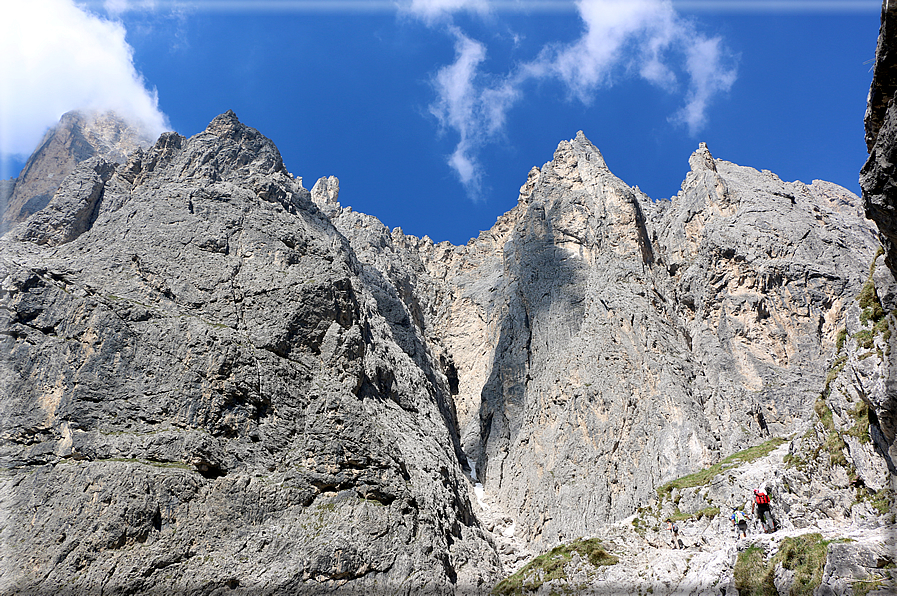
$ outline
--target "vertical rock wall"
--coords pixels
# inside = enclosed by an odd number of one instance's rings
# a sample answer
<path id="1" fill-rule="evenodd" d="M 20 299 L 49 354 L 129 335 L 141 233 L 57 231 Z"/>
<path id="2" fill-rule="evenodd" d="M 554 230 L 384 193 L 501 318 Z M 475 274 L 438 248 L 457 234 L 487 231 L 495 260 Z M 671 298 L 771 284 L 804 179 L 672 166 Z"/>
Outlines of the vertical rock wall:
<path id="1" fill-rule="evenodd" d="M 73 174 L 97 184 L 64 184 L 50 205 L 0 241 L 2 373 L 0 511 L 0 592 L 10 594 L 191 593 L 297 594 L 306 593 L 460 593 L 481 591 L 499 571 L 497 556 L 473 515 L 459 461 L 448 381 L 412 329 L 393 316 L 396 290 L 361 266 L 348 244 L 285 169 L 275 145 L 228 112 L 190 139 L 166 133 L 151 150 L 136 153 L 110 175 L 92 161 Z M 75 217 L 83 205 L 91 205 L 91 218 Z"/>
<path id="2" fill-rule="evenodd" d="M 770 437 L 787 435 L 809 425 L 847 307 L 863 287 L 877 243 L 873 225 L 863 217 L 858 197 L 826 181 L 787 183 L 772 174 L 715 159 L 703 144 L 689 160 L 691 169 L 677 198 L 655 203 L 611 174 L 598 150 L 582 134 L 559 145 L 552 161 L 530 172 L 516 207 L 463 247 L 388 232 L 377 220 L 338 207 L 330 215 L 364 261 L 406 290 L 403 311 L 458 378 L 454 398 L 462 449 L 489 496 L 515 519 L 520 540 L 548 544 L 588 533 L 651 502 L 657 485 L 705 466 L 732 452 Z"/>

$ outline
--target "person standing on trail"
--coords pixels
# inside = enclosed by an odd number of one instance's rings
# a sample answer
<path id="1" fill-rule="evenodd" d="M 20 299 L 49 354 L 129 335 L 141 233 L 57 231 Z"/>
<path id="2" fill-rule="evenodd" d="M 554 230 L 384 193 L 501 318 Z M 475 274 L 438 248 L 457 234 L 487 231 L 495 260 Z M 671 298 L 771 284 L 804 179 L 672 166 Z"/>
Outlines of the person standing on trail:
<path id="1" fill-rule="evenodd" d="M 678 524 L 674 522 L 670 519 L 667 519 L 668 529 L 672 535 L 673 548 L 676 549 L 682 548 L 682 544 L 679 538 L 679 529 Z"/>
<path id="2" fill-rule="evenodd" d="M 736 531 L 736 537 L 738 538 L 742 537 L 747 538 L 747 519 L 745 513 L 740 509 L 734 509 L 730 518 Z"/>
<path id="3" fill-rule="evenodd" d="M 754 498 L 752 504 L 752 512 L 760 522 L 765 533 L 775 532 L 775 524 L 771 513 L 769 496 L 760 489 L 754 489 Z"/>

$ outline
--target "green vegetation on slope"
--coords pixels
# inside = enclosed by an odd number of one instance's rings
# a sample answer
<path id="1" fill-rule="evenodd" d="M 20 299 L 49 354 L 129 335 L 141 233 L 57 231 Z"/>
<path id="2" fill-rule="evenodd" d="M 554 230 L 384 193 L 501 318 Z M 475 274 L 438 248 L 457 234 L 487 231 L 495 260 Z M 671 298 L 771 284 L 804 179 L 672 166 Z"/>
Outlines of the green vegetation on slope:
<path id="1" fill-rule="evenodd" d="M 766 574 L 765 552 L 761 547 L 752 546 L 739 553 L 733 572 L 735 585 L 738 591 L 739 596 L 778 596 L 772 580 L 772 574 Z"/>
<path id="2" fill-rule="evenodd" d="M 835 540 L 823 540 L 820 533 L 813 533 L 800 536 L 785 538 L 781 543 L 778 551 L 770 561 L 764 563 L 765 557 L 762 548 L 752 546 L 739 554 L 734 570 L 734 580 L 740 596 L 776 596 L 777 592 L 773 581 L 776 567 L 780 563 L 784 568 L 794 572 L 793 582 L 789 592 L 789 596 L 811 596 L 816 588 L 821 584 L 828 546 Z"/>
<path id="3" fill-rule="evenodd" d="M 709 520 L 715 517 L 720 513 L 720 509 L 714 506 L 710 506 L 693 513 L 682 513 L 677 506 L 675 512 L 667 517 L 672 521 L 699 520 L 706 516 Z"/>
<path id="4" fill-rule="evenodd" d="M 617 564 L 618 558 L 608 553 L 596 538 L 584 540 L 578 539 L 569 544 L 557 546 L 547 553 L 538 556 L 514 574 L 498 583 L 492 590 L 493 595 L 511 595 L 537 591 L 545 582 L 566 578 L 565 566 L 571 561 L 574 553 L 578 553 L 596 567 Z"/>
<path id="5" fill-rule="evenodd" d="M 713 465 L 698 472 L 679 478 L 661 486 L 657 489 L 657 493 L 661 500 L 669 495 L 675 489 L 681 489 L 706 485 L 717 475 L 727 468 L 751 462 L 767 455 L 776 448 L 787 441 L 781 438 L 774 438 L 761 444 L 736 453 Z"/>

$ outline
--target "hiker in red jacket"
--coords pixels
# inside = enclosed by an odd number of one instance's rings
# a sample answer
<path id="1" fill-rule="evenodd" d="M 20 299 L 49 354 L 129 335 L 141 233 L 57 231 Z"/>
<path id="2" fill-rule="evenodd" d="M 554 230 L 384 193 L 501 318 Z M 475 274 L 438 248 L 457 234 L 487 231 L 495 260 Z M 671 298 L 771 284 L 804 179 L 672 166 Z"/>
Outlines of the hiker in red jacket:
<path id="1" fill-rule="evenodd" d="M 754 489 L 754 498 L 752 504 L 752 512 L 760 522 L 765 533 L 775 532 L 775 525 L 770 508 L 770 501 L 768 495 L 759 489 Z"/>

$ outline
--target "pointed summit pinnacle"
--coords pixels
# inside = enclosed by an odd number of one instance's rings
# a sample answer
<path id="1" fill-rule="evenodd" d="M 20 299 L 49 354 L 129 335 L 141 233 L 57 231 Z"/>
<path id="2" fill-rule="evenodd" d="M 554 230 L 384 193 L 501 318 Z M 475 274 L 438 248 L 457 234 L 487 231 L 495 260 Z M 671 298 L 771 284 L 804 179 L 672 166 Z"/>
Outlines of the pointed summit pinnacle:
<path id="1" fill-rule="evenodd" d="M 247 127 L 240 122 L 235 112 L 231 110 L 227 110 L 226 112 L 214 118 L 206 128 L 206 132 L 222 138 L 234 138 L 243 132 Z"/>
<path id="2" fill-rule="evenodd" d="M 581 129 L 572 142 L 571 142 L 578 153 L 582 155 L 587 162 L 596 167 L 600 168 L 607 169 L 607 166 L 600 151 L 585 135 Z"/>
<path id="3" fill-rule="evenodd" d="M 715 172 L 717 171 L 714 159 L 705 142 L 701 142 L 698 149 L 690 156 L 689 163 L 691 170 L 695 172 L 706 169 Z"/>

